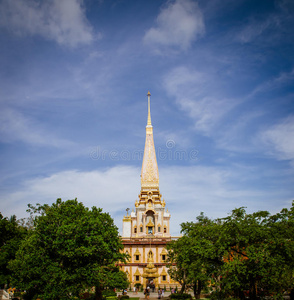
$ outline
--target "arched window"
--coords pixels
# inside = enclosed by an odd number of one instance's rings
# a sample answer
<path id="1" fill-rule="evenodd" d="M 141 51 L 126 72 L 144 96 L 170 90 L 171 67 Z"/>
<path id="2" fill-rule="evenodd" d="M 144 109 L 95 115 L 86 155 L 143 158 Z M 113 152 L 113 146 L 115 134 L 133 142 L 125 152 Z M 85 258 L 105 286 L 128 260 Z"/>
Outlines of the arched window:
<path id="1" fill-rule="evenodd" d="M 150 211 L 147 211 L 146 216 L 146 228 L 147 234 L 154 234 L 155 221 L 154 212 L 152 210 L 148 210 Z"/>
<path id="2" fill-rule="evenodd" d="M 148 253 L 148 259 L 153 260 L 153 252 L 150 250 Z"/>

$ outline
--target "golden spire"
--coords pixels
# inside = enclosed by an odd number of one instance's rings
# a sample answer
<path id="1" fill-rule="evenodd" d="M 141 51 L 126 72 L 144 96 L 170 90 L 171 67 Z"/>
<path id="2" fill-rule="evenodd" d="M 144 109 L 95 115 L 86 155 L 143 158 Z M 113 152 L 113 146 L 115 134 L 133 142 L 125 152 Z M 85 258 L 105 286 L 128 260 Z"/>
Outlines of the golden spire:
<path id="1" fill-rule="evenodd" d="M 150 105 L 150 97 L 151 95 L 149 90 L 147 94 L 148 98 L 148 115 L 147 122 L 147 126 L 152 126 L 151 121 Z"/>
<path id="2" fill-rule="evenodd" d="M 155 150 L 153 136 L 153 128 L 151 124 L 150 100 L 150 93 L 148 90 L 148 114 L 146 130 L 146 136 L 144 154 L 141 173 L 141 188 L 158 188 L 159 186 L 159 176 L 157 163 Z"/>

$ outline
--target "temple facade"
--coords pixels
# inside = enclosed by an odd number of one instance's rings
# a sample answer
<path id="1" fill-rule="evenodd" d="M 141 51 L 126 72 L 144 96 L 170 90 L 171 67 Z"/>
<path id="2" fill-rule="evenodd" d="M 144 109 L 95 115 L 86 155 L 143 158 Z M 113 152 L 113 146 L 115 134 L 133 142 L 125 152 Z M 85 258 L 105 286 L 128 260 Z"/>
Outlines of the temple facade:
<path id="1" fill-rule="evenodd" d="M 141 284 L 144 287 L 149 286 L 157 288 L 171 287 L 175 287 L 176 283 L 170 279 L 166 263 L 167 256 L 166 245 L 172 238 L 170 234 L 170 220 L 171 214 L 166 208 L 166 204 L 159 190 L 159 175 L 155 149 L 153 135 L 153 128 L 151 123 L 150 100 L 150 92 L 148 92 L 148 110 L 145 146 L 141 174 L 141 191 L 135 203 L 135 207 L 130 214 L 127 212 L 123 219 L 123 230 L 122 239 L 124 246 L 124 252 L 129 254 L 130 258 L 127 264 L 123 265 L 122 268 L 127 274 L 132 287 L 137 284 Z"/>

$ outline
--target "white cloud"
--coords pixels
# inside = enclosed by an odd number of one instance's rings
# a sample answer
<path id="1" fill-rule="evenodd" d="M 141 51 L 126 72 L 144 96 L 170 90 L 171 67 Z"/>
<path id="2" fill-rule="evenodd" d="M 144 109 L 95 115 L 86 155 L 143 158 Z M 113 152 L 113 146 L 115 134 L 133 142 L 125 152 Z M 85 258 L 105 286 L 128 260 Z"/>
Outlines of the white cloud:
<path id="1" fill-rule="evenodd" d="M 269 19 L 267 19 L 263 21 L 258 20 L 250 21 L 250 23 L 246 25 L 246 27 L 238 34 L 237 39 L 239 41 L 242 43 L 248 43 L 250 42 L 259 36 L 263 34 L 263 33 L 268 27 L 272 25 L 275 20 L 276 19 L 267 18 Z"/>
<path id="2" fill-rule="evenodd" d="M 196 38 L 204 33 L 205 28 L 202 14 L 196 2 L 189 0 L 177 0 L 172 2 L 168 2 L 168 4 L 159 14 L 156 21 L 157 25 L 147 31 L 144 37 L 144 42 L 153 46 L 175 46 L 181 49 L 187 49 Z"/>
<path id="3" fill-rule="evenodd" d="M 27 117 L 21 113 L 11 109 L 3 109 L 0 113 L 0 141 L 7 143 L 19 141 L 33 145 L 40 146 L 48 146 L 60 148 L 70 148 L 74 146 L 74 143 L 65 139 L 58 138 L 58 137 L 44 129 L 42 129 L 39 123 Z"/>
<path id="4" fill-rule="evenodd" d="M 246 111 L 245 113 L 239 114 L 234 119 L 233 125 L 227 126 L 225 130 L 222 131 L 222 134 L 217 137 L 217 144 L 219 148 L 235 152 L 244 153 L 256 152 L 263 151 L 260 148 L 260 140 L 256 139 L 256 135 L 252 133 L 252 128 L 256 129 L 256 125 L 259 120 L 264 116 L 265 112 L 264 110 L 256 110 Z"/>
<path id="5" fill-rule="evenodd" d="M 56 41 L 59 45 L 73 46 L 90 43 L 93 39 L 92 29 L 87 22 L 81 0 L 47 0 L 43 1 L 27 0 L 13 0 L 15 1 L 4 0 L 0 5 L 0 26 L 3 26 L 19 35 L 39 35 L 47 39 Z"/>
<path id="6" fill-rule="evenodd" d="M 187 95 L 191 97 L 196 95 L 197 96 L 201 93 L 202 89 L 205 85 L 206 79 L 206 75 L 202 73 L 195 70 L 190 70 L 185 66 L 181 66 L 173 69 L 168 73 L 166 75 L 164 79 L 164 84 L 167 91 L 170 95 L 178 95 L 183 94 Z M 191 91 L 191 87 L 196 87 L 194 88 Z"/>
<path id="7" fill-rule="evenodd" d="M 232 169 L 220 167 L 207 167 L 197 165 L 188 167 L 178 166 L 159 167 L 160 175 L 160 190 L 166 202 L 167 207 L 171 213 L 171 226 L 172 234 L 178 234 L 180 230 L 179 224 L 186 221 L 193 221 L 202 211 L 211 218 L 224 217 L 234 208 L 247 205 L 248 211 L 267 210 L 275 212 L 289 205 L 291 199 L 288 195 L 286 189 L 280 190 L 267 189 L 263 191 L 256 188 L 245 188 L 242 184 L 247 180 L 260 179 L 260 174 L 253 168 L 236 166 Z M 121 230 L 123 216 L 126 212 L 126 208 L 135 209 L 134 205 L 140 191 L 140 169 L 135 167 L 121 166 L 117 166 L 103 170 L 88 171 L 67 170 L 45 177 L 32 179 L 24 182 L 23 187 L 15 191 L 0 195 L 2 200 L 0 210 L 5 217 L 16 213 L 18 218 L 26 216 L 25 212 L 28 203 L 34 204 L 38 203 L 45 204 L 50 204 L 60 197 L 64 200 L 77 198 L 88 207 L 94 206 L 103 208 L 104 212 L 109 212 L 114 219 L 116 224 Z"/>
<path id="8" fill-rule="evenodd" d="M 293 195 L 291 189 L 283 188 L 282 179 L 278 185 L 275 177 L 275 188 L 262 189 L 262 183 L 264 174 L 258 168 L 239 165 L 235 165 L 231 167 L 223 167 L 219 166 L 211 167 L 206 167 L 199 165 L 189 167 L 184 167 L 174 166 L 165 168 L 160 170 L 160 180 L 161 192 L 166 201 L 167 207 L 170 211 L 172 216 L 171 221 L 171 227 L 174 232 L 179 232 L 180 228 L 180 223 L 190 221 L 195 221 L 196 216 L 203 212 L 211 218 L 218 218 L 227 216 L 231 210 L 242 206 L 247 207 L 247 212 L 252 212 L 260 210 L 267 210 L 273 213 L 279 212 L 282 208 L 290 206 Z M 272 178 L 266 178 L 270 183 Z M 252 183 L 260 182 L 258 186 Z"/>
<path id="9" fill-rule="evenodd" d="M 269 153 L 275 156 L 279 159 L 284 160 L 291 160 L 294 165 L 294 116 L 292 115 L 262 133 L 261 132 L 261 137 L 262 141 L 266 143 L 268 147 L 270 147 Z"/>
<path id="10" fill-rule="evenodd" d="M 287 72 L 282 72 L 275 77 L 271 78 L 271 79 L 260 84 L 250 93 L 249 97 L 252 97 L 259 93 L 262 93 L 272 91 L 289 85 L 293 86 L 292 85 L 294 78 L 294 67 L 291 71 Z"/>
<path id="11" fill-rule="evenodd" d="M 205 74 L 192 70 L 192 71 L 185 67 L 178 67 L 169 72 L 164 79 L 164 86 L 169 95 L 175 97 L 178 105 L 183 110 L 194 120 L 195 128 L 198 131 L 206 135 L 210 135 L 225 115 L 227 113 L 237 104 L 237 101 L 234 102 L 230 100 L 219 98 L 203 96 L 208 88 L 207 86 L 208 80 Z"/>
<path id="12" fill-rule="evenodd" d="M 135 168 L 122 166 L 118 166 L 104 171 L 80 172 L 75 170 L 63 171 L 44 178 L 37 178 L 23 182 L 23 187 L 17 191 L 4 195 L 0 198 L 6 200 L 1 202 L 1 211 L 3 215 L 8 216 L 15 214 L 18 218 L 25 217 L 29 217 L 25 213 L 28 203 L 34 204 L 38 203 L 43 204 L 51 204 L 58 198 L 62 198 L 64 201 L 70 199 L 78 198 L 78 201 L 83 202 L 85 206 L 90 207 L 94 206 L 103 208 L 104 212 L 110 212 L 113 217 L 118 213 L 120 218 L 115 220 L 118 226 L 121 226 L 123 215 L 127 207 L 133 208 L 135 201 L 140 190 L 140 170 Z"/>
<path id="13" fill-rule="evenodd" d="M 212 130 L 216 127 L 227 111 L 228 108 L 230 108 L 227 101 L 222 99 L 218 99 L 206 97 L 199 99 L 187 99 L 183 98 L 177 100 L 181 108 L 188 113 L 191 118 L 195 120 L 195 130 L 199 131 L 206 135 L 210 135 Z"/>

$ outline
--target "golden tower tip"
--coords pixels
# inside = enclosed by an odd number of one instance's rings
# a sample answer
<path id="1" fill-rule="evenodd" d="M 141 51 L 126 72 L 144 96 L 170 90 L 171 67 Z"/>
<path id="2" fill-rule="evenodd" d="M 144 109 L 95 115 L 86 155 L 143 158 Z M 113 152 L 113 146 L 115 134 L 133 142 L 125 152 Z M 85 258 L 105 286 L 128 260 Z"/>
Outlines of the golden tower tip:
<path id="1" fill-rule="evenodd" d="M 150 92 L 149 90 L 147 94 L 148 98 L 148 113 L 147 122 L 147 126 L 152 127 L 151 123 L 151 119 L 150 104 Z"/>

